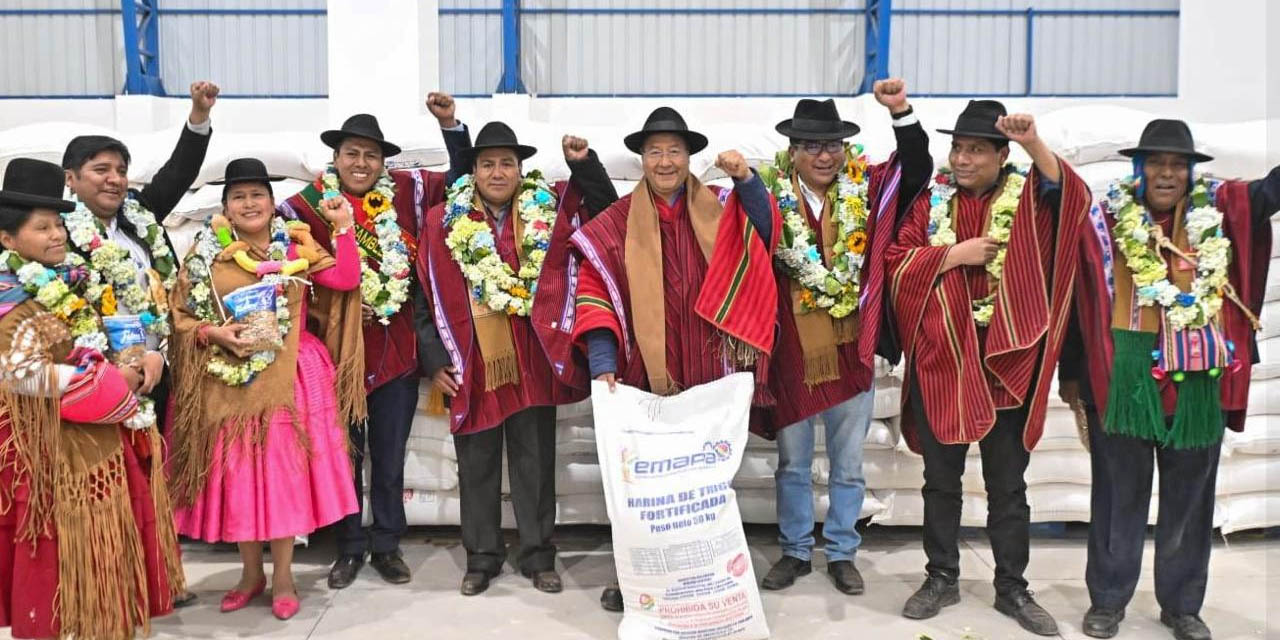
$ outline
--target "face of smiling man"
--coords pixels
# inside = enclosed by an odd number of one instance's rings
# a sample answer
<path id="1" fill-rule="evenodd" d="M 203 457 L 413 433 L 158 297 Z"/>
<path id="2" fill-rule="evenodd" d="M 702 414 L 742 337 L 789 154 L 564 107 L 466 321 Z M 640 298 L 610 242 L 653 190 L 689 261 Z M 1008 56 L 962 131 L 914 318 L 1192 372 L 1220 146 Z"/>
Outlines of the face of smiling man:
<path id="1" fill-rule="evenodd" d="M 376 183 L 384 168 L 384 159 L 381 147 L 373 140 L 357 137 L 348 137 L 342 141 L 334 156 L 334 163 L 343 191 L 356 196 L 364 196 Z"/>
<path id="2" fill-rule="evenodd" d="M 66 170 L 67 185 L 94 215 L 103 219 L 110 219 L 117 213 L 127 194 L 128 189 L 127 164 L 119 152 L 108 149 L 95 155 L 77 169 Z"/>

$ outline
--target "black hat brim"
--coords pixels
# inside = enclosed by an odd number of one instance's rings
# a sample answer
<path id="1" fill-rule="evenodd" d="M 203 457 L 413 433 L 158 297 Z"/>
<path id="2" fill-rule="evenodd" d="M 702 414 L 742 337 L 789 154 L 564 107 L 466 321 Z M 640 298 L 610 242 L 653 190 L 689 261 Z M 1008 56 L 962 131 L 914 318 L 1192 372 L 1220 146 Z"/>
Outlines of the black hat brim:
<path id="1" fill-rule="evenodd" d="M 473 165 L 480 152 L 489 149 L 510 149 L 514 151 L 520 161 L 524 161 L 536 154 L 537 148 L 528 145 L 512 144 L 487 144 L 469 147 L 458 152 L 459 160 L 464 163 L 465 168 L 469 171 Z"/>
<path id="2" fill-rule="evenodd" d="M 855 136 L 860 132 L 860 127 L 854 123 L 846 121 L 840 121 L 840 126 L 837 131 L 820 133 L 808 131 L 798 131 L 793 128 L 793 119 L 787 119 L 775 125 L 775 130 L 780 134 L 789 138 L 796 139 L 824 141 L 835 140 L 841 140 Z"/>
<path id="3" fill-rule="evenodd" d="M 286 176 L 269 174 L 264 176 L 240 176 L 229 179 L 214 180 L 207 183 L 211 185 L 230 185 L 249 182 L 258 183 L 278 182 L 286 179 Z"/>
<path id="4" fill-rule="evenodd" d="M 1212 156 L 1192 150 L 1176 147 L 1170 147 L 1156 145 L 1140 146 L 1118 150 L 1118 153 L 1123 156 L 1132 158 L 1139 153 L 1160 153 L 1162 152 L 1173 153 L 1186 156 L 1197 162 L 1208 162 L 1214 159 Z"/>
<path id="5" fill-rule="evenodd" d="M 370 140 L 379 145 L 383 153 L 383 157 L 391 157 L 401 154 L 402 150 L 399 146 L 384 140 L 348 131 L 338 130 L 327 130 L 320 134 L 321 141 L 328 146 L 336 151 L 340 148 L 342 141 L 347 138 L 354 137 Z"/>
<path id="6" fill-rule="evenodd" d="M 659 129 L 657 130 L 643 130 L 634 132 L 624 137 L 624 144 L 628 149 L 637 154 L 642 154 L 644 141 L 651 135 L 667 133 L 681 136 L 686 142 L 690 156 L 706 148 L 709 140 L 703 135 L 695 131 L 685 130 Z"/>
<path id="7" fill-rule="evenodd" d="M 1009 138 L 1001 134 L 988 132 L 982 132 L 961 130 L 949 129 L 936 129 L 937 132 L 953 136 L 974 137 L 989 139 L 999 141 L 1010 142 Z"/>
<path id="8" fill-rule="evenodd" d="M 51 209 L 60 213 L 67 213 L 75 210 L 76 206 L 73 202 L 58 198 L 29 194 L 13 191 L 0 191 L 0 205 L 7 205 L 26 208 L 40 208 Z"/>

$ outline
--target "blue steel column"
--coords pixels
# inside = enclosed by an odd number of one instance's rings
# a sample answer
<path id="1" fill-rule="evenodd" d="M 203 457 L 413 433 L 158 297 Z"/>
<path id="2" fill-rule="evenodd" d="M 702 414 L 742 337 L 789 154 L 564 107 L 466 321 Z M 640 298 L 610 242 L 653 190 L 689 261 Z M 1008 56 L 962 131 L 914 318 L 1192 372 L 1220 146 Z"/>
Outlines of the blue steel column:
<path id="1" fill-rule="evenodd" d="M 157 0 L 121 0 L 123 32 L 126 63 L 126 78 L 124 93 L 133 94 L 165 95 L 160 74 L 158 43 Z"/>
<path id="2" fill-rule="evenodd" d="M 1032 95 L 1033 81 L 1033 65 L 1034 51 L 1033 44 L 1035 11 L 1033 7 L 1026 8 L 1025 37 L 1026 42 L 1025 63 L 1025 80 L 1024 95 L 1028 96 Z"/>
<path id="3" fill-rule="evenodd" d="M 871 93 L 875 80 L 888 78 L 891 25 L 892 0 L 867 0 L 865 7 L 865 19 L 866 27 L 864 72 L 860 89 L 861 93 Z"/>
<path id="4" fill-rule="evenodd" d="M 503 0 L 502 12 L 503 30 L 503 71 L 497 91 L 499 93 L 524 93 L 525 89 L 521 78 L 520 65 L 520 17 L 519 0 Z"/>

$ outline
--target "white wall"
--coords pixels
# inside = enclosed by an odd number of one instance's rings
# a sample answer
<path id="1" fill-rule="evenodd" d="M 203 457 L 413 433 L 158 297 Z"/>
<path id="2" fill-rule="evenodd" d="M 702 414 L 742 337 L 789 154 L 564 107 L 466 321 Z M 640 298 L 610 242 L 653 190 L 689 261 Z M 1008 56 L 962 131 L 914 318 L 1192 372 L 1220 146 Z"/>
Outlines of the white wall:
<path id="1" fill-rule="evenodd" d="M 1078 104 L 1117 105 L 1203 123 L 1267 120 L 1271 127 L 1258 139 L 1270 139 L 1271 165 L 1280 160 L 1280 82 L 1266 82 L 1280 70 L 1280 44 L 1270 42 L 1265 33 L 1280 33 L 1280 6 L 1260 0 L 1239 0 L 1227 11 L 1220 10 L 1223 4 L 1206 0 L 1182 1 L 1180 97 L 1176 98 L 1123 99 L 1006 99 L 1010 109 L 1042 113 Z M 213 115 L 219 133 L 317 132 L 338 125 L 342 118 L 358 109 L 376 113 L 390 139 L 438 139 L 433 120 L 423 112 L 422 101 L 435 82 L 430 70 L 438 68 L 434 18 L 438 2 L 423 2 L 418 20 L 398 27 L 406 34 L 424 34 L 414 42 L 387 43 L 385 58 L 378 60 L 374 77 L 366 67 L 337 60 L 354 60 L 355 51 L 338 42 L 331 51 L 330 100 L 221 100 Z M 498 96 L 493 98 L 461 100 L 459 114 L 476 129 L 488 119 L 504 119 L 515 125 L 534 123 L 560 132 L 593 125 L 606 126 L 619 137 L 638 127 L 652 107 L 668 103 L 681 110 L 693 125 L 747 123 L 768 130 L 792 110 L 792 99 L 648 99 L 549 99 L 524 96 Z M 0 131 L 21 125 L 59 121 L 139 133 L 172 128 L 182 121 L 188 107 L 185 100 L 176 98 L 120 97 L 113 100 L 0 101 Z M 948 125 L 963 106 L 965 99 L 923 99 L 914 101 L 929 127 Z M 870 129 L 887 126 L 887 119 L 865 99 L 845 98 L 838 100 L 843 114 Z M 342 12 L 342 5 L 388 6 L 397 0 L 331 0 L 330 11 Z M 366 83 L 352 82 L 362 72 L 388 90 L 370 92 Z M 350 28 L 354 25 L 345 19 L 329 21 Z"/>

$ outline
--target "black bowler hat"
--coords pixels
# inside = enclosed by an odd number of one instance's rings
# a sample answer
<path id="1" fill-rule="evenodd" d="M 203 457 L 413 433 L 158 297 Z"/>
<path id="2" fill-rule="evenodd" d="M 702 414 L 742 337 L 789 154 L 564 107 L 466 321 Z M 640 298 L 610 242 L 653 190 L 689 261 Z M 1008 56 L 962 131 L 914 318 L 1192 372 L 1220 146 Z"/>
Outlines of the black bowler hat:
<path id="1" fill-rule="evenodd" d="M 228 187 L 235 184 L 248 182 L 263 183 L 270 187 L 270 182 L 284 180 L 283 176 L 269 174 L 263 162 L 255 158 L 241 158 L 230 161 L 226 166 L 223 179 L 209 182 L 215 185 L 224 185 L 224 193 Z"/>
<path id="2" fill-rule="evenodd" d="M 506 124 L 500 121 L 494 121 L 486 124 L 477 134 L 474 145 L 459 152 L 459 160 L 464 163 L 464 167 L 469 170 L 473 165 L 476 157 L 485 149 L 504 148 L 512 149 L 521 161 L 533 156 L 537 151 L 535 147 L 520 144 L 513 130 Z"/>
<path id="3" fill-rule="evenodd" d="M 342 125 L 341 129 L 324 131 L 320 136 L 323 143 L 335 150 L 339 149 L 343 140 L 349 137 L 357 137 L 364 138 L 374 141 L 381 147 L 384 157 L 391 157 L 399 154 L 402 148 L 385 140 L 376 117 L 369 114 L 357 114 L 348 118 Z"/>
<path id="4" fill-rule="evenodd" d="M 793 139 L 822 141 L 840 140 L 854 136 L 860 131 L 860 127 L 852 122 L 844 121 L 840 119 L 834 100 L 830 99 L 822 101 L 810 99 L 801 99 L 797 104 L 792 118 L 778 123 L 775 128 L 781 134 Z"/>
<path id="5" fill-rule="evenodd" d="M 704 149 L 709 142 L 704 135 L 689 129 L 681 115 L 672 108 L 664 106 L 656 109 L 650 114 L 641 130 L 631 133 L 624 138 L 624 144 L 630 150 L 638 154 L 642 153 L 645 140 L 651 135 L 661 133 L 669 133 L 679 135 L 685 139 L 690 156 Z"/>
<path id="6" fill-rule="evenodd" d="M 998 101 L 990 100 L 970 100 L 959 116 L 953 129 L 937 129 L 938 132 L 955 136 L 963 136 L 984 138 L 1008 142 L 1008 137 L 997 129 L 995 125 L 999 117 L 1007 115 L 1007 111 L 1004 105 Z"/>
<path id="7" fill-rule="evenodd" d="M 1166 152 L 1184 155 L 1197 162 L 1210 162 L 1213 157 L 1195 150 L 1193 138 L 1190 129 L 1184 121 L 1171 119 L 1154 119 L 1144 128 L 1137 146 L 1119 150 L 1120 155 L 1132 157 L 1139 153 Z"/>
<path id="8" fill-rule="evenodd" d="M 23 209 L 45 208 L 65 213 L 76 210 L 75 204 L 62 198 L 66 178 L 63 170 L 57 164 L 30 158 L 17 158 L 9 163 L 5 172 L 2 189 L 0 189 L 0 204 Z"/>

